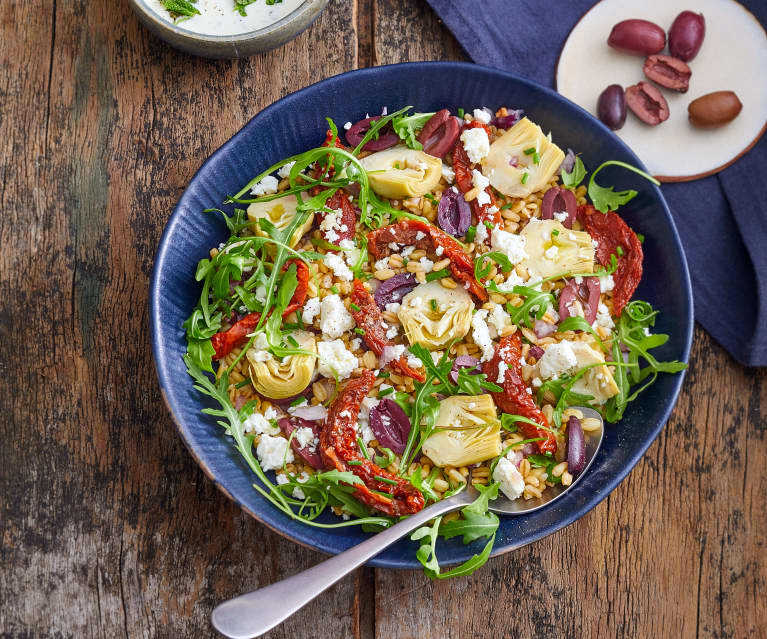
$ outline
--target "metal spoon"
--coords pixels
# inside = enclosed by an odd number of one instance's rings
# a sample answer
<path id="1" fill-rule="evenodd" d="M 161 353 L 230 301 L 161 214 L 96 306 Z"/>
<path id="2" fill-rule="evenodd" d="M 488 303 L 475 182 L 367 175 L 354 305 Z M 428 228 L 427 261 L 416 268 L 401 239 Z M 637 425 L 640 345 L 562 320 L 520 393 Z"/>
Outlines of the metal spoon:
<path id="1" fill-rule="evenodd" d="M 436 517 L 458 510 L 471 503 L 476 498 L 476 491 L 469 489 L 430 506 L 355 546 L 302 572 L 278 582 L 219 604 L 214 610 L 211 617 L 214 628 L 230 639 L 248 639 L 262 635 L 289 617 L 329 587 L 404 536 Z M 604 423 L 599 430 L 585 433 L 586 466 L 570 486 L 556 485 L 547 489 L 540 498 L 529 500 L 510 500 L 502 496 L 490 503 L 490 510 L 498 514 L 513 515 L 533 512 L 558 499 L 577 483 L 586 474 L 602 443 L 604 428 Z M 602 419 L 598 412 L 588 407 L 578 407 L 586 417 Z"/>

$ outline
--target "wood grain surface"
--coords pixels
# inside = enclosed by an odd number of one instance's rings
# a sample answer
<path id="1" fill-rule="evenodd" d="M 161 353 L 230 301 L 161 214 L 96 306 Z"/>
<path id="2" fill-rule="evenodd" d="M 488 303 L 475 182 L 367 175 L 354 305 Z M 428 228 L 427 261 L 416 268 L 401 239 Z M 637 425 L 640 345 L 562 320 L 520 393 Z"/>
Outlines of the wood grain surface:
<path id="1" fill-rule="evenodd" d="M 259 110 L 292 90 L 354 67 L 423 59 L 463 59 L 460 47 L 422 0 L 333 0 L 315 25 L 281 49 L 245 60 L 212 62 L 179 54 L 143 29 L 124 0 L 90 2 L 83 0 L 0 1 L 0 282 L 4 293 L 0 321 L 0 638 L 73 637 L 212 637 L 208 614 L 218 601 L 282 578 L 322 560 L 320 555 L 280 538 L 242 513 L 206 480 L 185 450 L 164 407 L 155 382 L 148 335 L 148 283 L 156 246 L 176 199 L 201 162 Z M 420 573 L 364 569 L 342 582 L 267 636 L 286 639 L 524 637 L 767 637 L 767 522 L 765 465 L 767 461 L 767 372 L 740 367 L 700 329 L 696 329 L 690 372 L 672 420 L 638 466 L 608 499 L 578 522 L 545 540 L 490 562 L 472 577 L 433 584 Z"/>

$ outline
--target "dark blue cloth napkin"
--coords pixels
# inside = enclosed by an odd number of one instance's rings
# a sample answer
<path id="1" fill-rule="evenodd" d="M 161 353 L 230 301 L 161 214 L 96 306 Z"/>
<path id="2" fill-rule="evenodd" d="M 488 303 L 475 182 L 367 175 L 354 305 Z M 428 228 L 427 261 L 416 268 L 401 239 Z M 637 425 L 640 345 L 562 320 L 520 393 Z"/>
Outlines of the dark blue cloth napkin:
<path id="1" fill-rule="evenodd" d="M 692 182 L 662 185 L 662 190 L 674 217 L 687 255 L 693 287 L 696 320 L 741 363 L 752 366 L 767 366 L 767 139 L 766 135 L 752 150 L 729 168 L 714 176 Z M 475 62 L 507 70 L 553 88 L 557 58 L 568 34 L 583 14 L 594 4 L 594 0 L 572 0 L 556 3 L 555 13 L 543 9 L 540 0 L 483 0 L 475 4 L 460 0 L 427 0 Z M 740 0 L 763 24 L 767 24 L 767 3 L 762 0 Z M 755 74 L 765 70 L 755 69 Z"/>

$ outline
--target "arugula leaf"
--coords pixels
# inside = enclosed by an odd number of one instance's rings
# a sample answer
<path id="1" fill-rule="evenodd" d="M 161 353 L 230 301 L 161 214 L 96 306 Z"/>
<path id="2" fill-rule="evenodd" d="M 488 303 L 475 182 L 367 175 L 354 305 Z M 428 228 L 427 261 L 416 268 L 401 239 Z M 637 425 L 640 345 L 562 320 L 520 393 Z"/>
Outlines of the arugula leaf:
<path id="1" fill-rule="evenodd" d="M 532 287 L 519 285 L 512 288 L 513 293 L 526 298 L 520 307 L 512 306 L 510 302 L 506 305 L 506 309 L 510 316 L 513 322 L 519 326 L 523 325 L 533 329 L 534 321 L 542 319 L 549 307 L 554 307 L 555 301 L 552 293 L 547 293 Z"/>
<path id="2" fill-rule="evenodd" d="M 187 355 L 197 368 L 203 371 L 213 372 L 212 361 L 212 357 L 216 353 L 210 339 L 189 339 L 187 345 Z"/>
<path id="3" fill-rule="evenodd" d="M 390 448 L 383 447 L 379 448 L 387 455 L 385 457 L 377 455 L 373 458 L 376 465 L 384 469 L 389 467 L 393 463 L 395 459 L 395 454 Z M 419 468 L 420 471 L 420 465 Z"/>
<path id="4" fill-rule="evenodd" d="M 487 486 L 475 485 L 480 494 L 474 502 L 461 510 L 463 518 L 445 523 L 440 527 L 439 534 L 447 539 L 458 536 L 463 536 L 463 543 L 467 544 L 480 538 L 493 536 L 498 529 L 499 521 L 497 514 L 488 511 L 489 500 L 497 498 L 500 484 L 496 481 Z"/>
<path id="5" fill-rule="evenodd" d="M 557 332 L 576 331 L 583 331 L 587 332 L 593 336 L 603 350 L 607 350 L 598 334 L 586 320 L 586 319 L 580 316 L 570 316 L 558 324 Z"/>
<path id="6" fill-rule="evenodd" d="M 487 562 L 493 547 L 495 539 L 495 534 L 487 543 L 480 554 L 474 555 L 464 563 L 446 572 L 436 575 L 437 579 L 445 579 L 462 576 L 467 576 L 473 573 Z"/>
<path id="7" fill-rule="evenodd" d="M 626 203 L 632 199 L 637 195 L 636 191 L 630 189 L 618 192 L 614 192 L 614 187 L 603 187 L 595 182 L 596 175 L 606 166 L 613 165 L 623 167 L 640 175 L 654 184 L 659 186 L 660 182 L 650 175 L 638 168 L 620 161 L 611 160 L 603 163 L 593 172 L 589 180 L 588 189 L 588 194 L 595 208 L 603 213 L 607 213 L 612 210 L 616 209 L 621 205 Z"/>
<path id="8" fill-rule="evenodd" d="M 211 337 L 219 331 L 221 327 L 222 313 L 218 313 L 212 317 L 206 322 L 201 309 L 195 309 L 192 314 L 181 326 L 186 329 L 187 338 L 195 340 L 205 340 Z"/>
<path id="9" fill-rule="evenodd" d="M 476 256 L 474 270 L 475 278 L 479 281 L 485 278 L 489 275 L 491 268 L 491 264 L 485 264 L 486 259 L 497 263 L 501 268 L 504 273 L 511 271 L 513 267 L 508 257 L 503 253 L 495 251 Z"/>
<path id="10" fill-rule="evenodd" d="M 416 138 L 416 131 L 421 129 L 429 120 L 435 114 L 433 113 L 416 113 L 412 115 L 401 115 L 397 116 L 392 119 L 392 127 L 397 134 L 407 145 L 410 149 L 422 150 L 423 146 Z"/>
<path id="11" fill-rule="evenodd" d="M 430 475 L 428 478 L 422 478 L 422 467 L 419 465 L 409 479 L 411 484 L 422 493 L 425 499 L 436 502 L 440 499 L 438 494 L 433 489 L 433 483 L 435 476 Z"/>
<path id="12" fill-rule="evenodd" d="M 578 186 L 586 176 L 586 169 L 580 157 L 577 155 L 575 161 L 572 172 L 568 173 L 564 171 L 561 174 L 562 183 L 567 187 L 574 188 Z"/>

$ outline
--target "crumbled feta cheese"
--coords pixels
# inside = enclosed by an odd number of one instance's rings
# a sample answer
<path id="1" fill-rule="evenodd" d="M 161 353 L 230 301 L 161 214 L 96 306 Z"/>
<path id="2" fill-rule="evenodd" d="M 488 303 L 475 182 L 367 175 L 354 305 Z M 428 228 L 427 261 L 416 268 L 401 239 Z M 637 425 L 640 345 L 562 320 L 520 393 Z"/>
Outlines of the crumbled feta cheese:
<path id="1" fill-rule="evenodd" d="M 490 312 L 488 318 L 487 322 L 490 328 L 494 330 L 496 336 L 498 336 L 504 328 L 511 324 L 511 319 L 509 315 L 500 304 L 496 304 Z"/>
<path id="2" fill-rule="evenodd" d="M 488 187 L 490 183 L 489 179 L 484 176 L 479 170 L 475 169 L 472 172 L 472 182 L 473 186 L 483 190 Z"/>
<path id="3" fill-rule="evenodd" d="M 412 252 L 414 252 L 416 247 L 413 245 L 411 245 L 406 247 L 401 251 L 401 255 L 404 259 L 405 258 L 409 257 Z"/>
<path id="4" fill-rule="evenodd" d="M 311 450 L 315 450 L 319 441 L 311 428 L 307 427 L 299 427 L 295 432 L 294 439 L 301 448 L 307 448 Z"/>
<path id="5" fill-rule="evenodd" d="M 525 284 L 525 281 L 516 273 L 517 272 L 513 270 L 508 273 L 505 281 L 497 285 L 499 291 L 506 293 L 513 293 L 513 286 L 519 286 Z"/>
<path id="6" fill-rule="evenodd" d="M 390 242 L 388 245 L 389 249 L 395 252 L 400 251 L 398 250 L 402 247 L 396 242 Z"/>
<path id="7" fill-rule="evenodd" d="M 548 259 L 554 261 L 558 258 L 558 247 L 555 245 L 553 245 L 544 251 L 544 256 Z"/>
<path id="8" fill-rule="evenodd" d="M 538 388 L 542 386 L 542 380 L 538 377 L 534 377 L 531 382 L 533 387 Z"/>
<path id="9" fill-rule="evenodd" d="M 333 210 L 325 213 L 319 225 L 319 229 L 323 234 L 326 240 L 331 243 L 336 243 L 340 238 L 339 232 L 341 229 L 342 212 L 339 210 Z"/>
<path id="10" fill-rule="evenodd" d="M 407 358 L 407 364 L 412 368 L 422 368 L 423 364 L 422 360 L 416 356 L 412 354 L 408 353 Z"/>
<path id="11" fill-rule="evenodd" d="M 442 171 L 442 175 L 445 180 L 448 184 L 453 184 L 455 177 L 455 172 L 453 168 L 443 162 L 441 170 Z"/>
<path id="12" fill-rule="evenodd" d="M 425 238 L 427 236 L 421 231 L 417 231 L 416 236 L 416 240 L 419 241 Z"/>
<path id="13" fill-rule="evenodd" d="M 283 460 L 287 463 L 293 462 L 295 458 L 293 452 L 288 446 L 288 441 L 282 437 L 263 434 L 260 439 L 256 451 L 261 467 L 265 471 L 281 468 L 283 464 Z"/>
<path id="14" fill-rule="evenodd" d="M 518 498 L 523 494 L 525 486 L 525 481 L 521 474 L 514 464 L 506 456 L 499 459 L 493 473 L 493 480 L 500 483 L 500 489 L 509 499 L 514 500 Z"/>
<path id="15" fill-rule="evenodd" d="M 424 272 L 431 272 L 434 265 L 434 262 L 425 256 L 420 258 L 419 262 Z"/>
<path id="16" fill-rule="evenodd" d="M 599 248 L 599 244 L 597 240 L 592 238 L 591 242 L 594 249 L 598 249 Z"/>
<path id="17" fill-rule="evenodd" d="M 488 230 L 486 226 L 483 222 L 479 222 L 476 227 L 475 237 L 474 240 L 475 244 L 480 244 L 485 242 L 488 236 Z"/>
<path id="18" fill-rule="evenodd" d="M 350 346 L 351 350 L 359 350 L 361 346 L 361 339 L 359 338 L 355 338 L 350 341 Z"/>
<path id="19" fill-rule="evenodd" d="M 488 314 L 487 310 L 483 309 L 477 311 L 472 317 L 471 325 L 473 329 L 472 336 L 475 343 L 482 351 L 482 356 L 481 361 L 487 361 L 492 358 L 494 351 L 494 347 L 486 321 Z"/>
<path id="20" fill-rule="evenodd" d="M 305 499 L 305 495 L 303 491 L 299 488 L 295 487 L 292 492 L 292 496 L 297 499 Z M 296 481 L 300 483 L 306 483 L 310 478 L 307 472 L 303 471 L 300 475 L 296 477 Z"/>
<path id="21" fill-rule="evenodd" d="M 289 177 L 290 172 L 292 168 L 295 164 L 295 161 L 286 164 L 279 168 L 277 172 L 280 178 L 285 178 Z"/>
<path id="22" fill-rule="evenodd" d="M 320 357 L 319 369 L 319 373 L 328 378 L 334 378 L 333 371 L 338 375 L 339 379 L 347 379 L 356 367 L 360 366 L 357 357 L 348 351 L 343 341 L 339 339 L 331 341 L 320 341 L 318 344 L 318 353 Z"/>
<path id="23" fill-rule="evenodd" d="M 320 312 L 321 307 L 319 298 L 314 297 L 307 300 L 301 312 L 303 323 L 310 325 L 313 323 L 314 319 Z"/>
<path id="24" fill-rule="evenodd" d="M 475 120 L 484 124 L 490 124 L 491 118 L 488 112 L 482 109 L 474 109 L 473 114 L 474 120 Z"/>
<path id="25" fill-rule="evenodd" d="M 323 333 L 324 337 L 333 339 L 338 338 L 345 332 L 352 329 L 355 325 L 354 320 L 347 310 L 338 294 L 331 294 L 322 299 L 321 306 L 321 318 L 320 327 Z"/>
<path id="26" fill-rule="evenodd" d="M 358 417 L 358 430 L 363 440 L 363 443 L 366 444 L 376 438 L 369 425 L 369 416 L 372 409 L 380 403 L 379 399 L 371 397 L 365 397 L 362 401 Z M 383 389 L 384 385 L 382 384 L 380 388 Z"/>
<path id="27" fill-rule="evenodd" d="M 606 293 L 612 291 L 614 288 L 614 282 L 613 275 L 609 274 L 610 275 L 599 276 L 600 285 L 600 289 L 601 293 Z"/>
<path id="28" fill-rule="evenodd" d="M 444 252 L 444 250 L 443 246 L 439 245 L 435 250 L 435 252 L 437 256 L 441 256 Z"/>
<path id="29" fill-rule="evenodd" d="M 524 249 L 526 241 L 525 237 L 520 235 L 516 235 L 497 228 L 492 231 L 491 240 L 492 249 L 502 252 L 508 257 L 512 264 L 516 264 L 529 257 Z"/>
<path id="30" fill-rule="evenodd" d="M 258 412 L 254 412 L 243 421 L 243 430 L 248 433 L 274 435 L 281 433 L 279 427 L 273 425 L 266 416 Z"/>
<path id="31" fill-rule="evenodd" d="M 353 268 L 360 262 L 360 258 L 362 253 L 361 249 L 357 247 L 351 239 L 343 239 L 338 244 L 344 251 L 344 256 L 349 268 Z M 347 225 L 341 225 L 345 227 Z"/>
<path id="32" fill-rule="evenodd" d="M 400 309 L 401 305 L 399 302 L 390 302 L 392 303 L 387 303 L 385 306 L 385 310 L 392 313 L 396 314 Z"/>
<path id="33" fill-rule="evenodd" d="M 252 187 L 251 191 L 252 195 L 261 196 L 277 192 L 278 186 L 278 180 L 273 176 L 269 175 L 265 177 L 258 183 Z"/>
<path id="34" fill-rule="evenodd" d="M 491 201 L 489 193 L 485 190 L 481 190 L 477 195 L 476 200 L 479 205 L 485 205 L 490 203 Z"/>
<path id="35" fill-rule="evenodd" d="M 558 212 L 554 212 L 553 214 L 553 218 L 557 221 L 561 223 L 564 223 L 568 216 L 568 212 L 566 211 L 562 211 Z"/>
<path id="36" fill-rule="evenodd" d="M 443 355 L 443 351 L 433 351 L 432 350 L 431 355 L 432 360 L 435 365 L 439 363 Z"/>
<path id="37" fill-rule="evenodd" d="M 614 323 L 611 316 L 609 311 L 606 305 L 600 302 L 598 306 L 597 315 L 594 324 L 595 329 L 598 326 L 603 328 L 609 331 L 614 328 Z"/>
<path id="38" fill-rule="evenodd" d="M 374 266 L 375 270 L 384 270 L 389 268 L 389 257 L 387 256 L 375 262 Z"/>
<path id="39" fill-rule="evenodd" d="M 272 406 L 270 405 L 264 413 L 264 418 L 267 420 L 277 420 L 280 416 L 280 412 Z"/>
<path id="40" fill-rule="evenodd" d="M 548 346 L 538 363 L 539 376 L 544 379 L 556 379 L 561 375 L 571 373 L 577 366 L 577 359 L 568 339 L 561 342 L 555 343 Z"/>
<path id="41" fill-rule="evenodd" d="M 341 256 L 336 253 L 330 252 L 324 255 L 323 261 L 326 265 L 334 274 L 339 279 L 345 281 L 351 281 L 353 278 L 353 274 Z"/>
<path id="42" fill-rule="evenodd" d="M 349 121 L 347 121 L 343 126 L 344 129 L 348 131 L 354 125 Z"/>
<path id="43" fill-rule="evenodd" d="M 497 384 L 501 384 L 504 382 L 506 373 L 508 369 L 508 365 L 504 361 L 500 361 L 498 369 L 498 375 L 496 380 Z"/>
<path id="44" fill-rule="evenodd" d="M 398 331 L 397 326 L 393 326 L 389 327 L 385 334 L 387 339 L 393 340 L 398 334 Z"/>
<path id="45" fill-rule="evenodd" d="M 473 163 L 478 163 L 489 154 L 490 148 L 490 142 L 486 131 L 479 127 L 465 130 L 461 135 L 460 138 L 469 159 Z"/>

